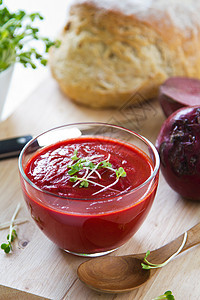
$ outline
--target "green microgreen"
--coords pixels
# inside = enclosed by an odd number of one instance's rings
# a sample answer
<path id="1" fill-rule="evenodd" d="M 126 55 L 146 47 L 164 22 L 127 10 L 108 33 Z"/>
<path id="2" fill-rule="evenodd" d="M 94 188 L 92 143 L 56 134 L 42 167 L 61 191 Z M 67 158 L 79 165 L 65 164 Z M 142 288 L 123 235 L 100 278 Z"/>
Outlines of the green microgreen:
<path id="1" fill-rule="evenodd" d="M 95 168 L 95 164 L 94 163 L 90 161 L 86 161 L 84 164 L 84 167 L 86 167 L 90 169 L 91 170 Z"/>
<path id="2" fill-rule="evenodd" d="M 70 168 L 68 172 L 69 175 L 73 175 L 77 173 L 78 172 L 83 169 L 83 164 L 82 166 L 81 161 L 80 163 L 79 161 L 75 164 L 68 167 Z"/>
<path id="3" fill-rule="evenodd" d="M 89 185 L 89 183 L 94 184 L 101 187 L 105 187 L 104 186 L 98 183 L 87 178 L 88 179 L 84 179 L 84 177 L 82 177 L 82 178 L 75 175 L 75 176 L 70 177 L 70 181 L 73 182 L 78 182 L 87 181 L 88 183 Z M 82 187 L 83 187 L 83 185 L 79 186 Z"/>
<path id="4" fill-rule="evenodd" d="M 75 176 L 71 176 L 70 179 L 71 182 L 77 182 L 78 178 L 76 175 Z"/>
<path id="5" fill-rule="evenodd" d="M 146 264 L 142 263 L 141 264 L 142 268 L 147 270 L 151 269 L 160 268 L 166 265 L 176 256 L 180 253 L 184 246 L 186 242 L 187 238 L 187 232 L 185 232 L 183 238 L 182 244 L 181 245 L 176 252 L 172 255 L 165 261 L 162 263 L 158 264 L 154 264 L 148 261 L 147 258 L 150 254 L 150 251 L 149 250 L 147 251 L 145 256 L 143 260 L 145 263 Z"/>
<path id="6" fill-rule="evenodd" d="M 122 168 L 124 167 L 119 167 L 118 171 L 117 169 L 116 172 L 116 177 L 118 178 L 122 177 L 126 177 L 126 173 L 124 169 Z"/>
<path id="7" fill-rule="evenodd" d="M 78 150 L 74 150 L 73 156 L 70 158 L 75 161 L 79 159 L 77 156 Z"/>
<path id="8" fill-rule="evenodd" d="M 16 217 L 18 213 L 20 208 L 20 204 L 18 204 L 13 215 L 10 223 L 10 227 L 9 234 L 7 236 L 7 243 L 2 243 L 1 245 L 1 249 L 7 254 L 12 251 L 12 243 L 15 239 L 17 236 L 16 230 L 15 230 L 14 226 L 14 222 Z"/>
<path id="9" fill-rule="evenodd" d="M 38 12 L 29 14 L 22 10 L 19 10 L 15 12 L 10 12 L 7 7 L 5 7 L 2 0 L 0 2 L 0 72 L 1 72 L 8 68 L 12 64 L 16 62 L 21 63 L 24 67 L 31 66 L 34 70 L 36 67 L 36 61 L 40 62 L 43 66 L 47 64 L 47 60 L 44 56 L 44 54 L 39 53 L 35 48 L 31 46 L 31 42 L 34 41 L 34 44 L 42 44 L 44 49 L 43 52 L 47 53 L 50 47 L 54 45 L 59 46 L 60 42 L 57 41 L 53 42 L 49 38 L 40 36 L 39 33 L 39 29 L 33 24 L 37 20 L 43 20 L 43 18 Z"/>
<path id="10" fill-rule="evenodd" d="M 83 187 L 87 188 L 89 186 L 89 182 L 86 180 L 82 180 L 80 183 L 79 187 Z"/>
<path id="11" fill-rule="evenodd" d="M 99 164 L 98 168 L 112 168 L 112 164 L 110 162 L 103 160 L 105 161 L 101 161 Z"/>
<path id="12" fill-rule="evenodd" d="M 78 157 L 78 152 L 76 149 L 70 159 L 72 160 L 68 166 L 68 174 L 70 175 L 70 179 L 69 180 L 74 183 L 76 183 L 72 186 L 76 186 L 80 181 L 79 187 L 82 188 L 88 188 L 88 187 L 90 183 L 99 186 L 103 188 L 97 192 L 92 195 L 94 195 L 104 190 L 109 189 L 118 182 L 120 177 L 125 177 L 126 175 L 124 168 L 120 167 L 117 170 L 113 168 L 111 163 L 109 161 L 110 157 L 110 153 L 107 159 L 99 162 L 96 161 L 96 159 L 104 155 L 94 155 L 90 157 L 84 157 L 82 158 Z M 94 180 L 90 180 L 95 177 L 93 176 L 96 175 L 101 180 L 101 176 L 99 172 L 99 169 L 103 169 L 101 168 L 107 169 L 115 173 L 116 177 L 116 179 L 114 182 L 107 186 L 102 185 L 98 183 Z M 84 169 L 85 172 L 83 176 L 84 177 L 78 177 L 77 174 Z"/>
<path id="13" fill-rule="evenodd" d="M 166 299 L 171 300 L 175 300 L 175 298 L 172 293 L 171 291 L 166 291 L 164 294 L 157 297 L 152 300 L 162 300 Z"/>
<path id="14" fill-rule="evenodd" d="M 7 239 L 8 243 L 2 243 L 1 245 L 1 249 L 4 250 L 5 253 L 9 253 L 12 249 L 12 245 L 11 244 L 17 236 L 16 230 L 14 228 L 11 233 L 11 235 L 9 234 L 7 235 Z"/>

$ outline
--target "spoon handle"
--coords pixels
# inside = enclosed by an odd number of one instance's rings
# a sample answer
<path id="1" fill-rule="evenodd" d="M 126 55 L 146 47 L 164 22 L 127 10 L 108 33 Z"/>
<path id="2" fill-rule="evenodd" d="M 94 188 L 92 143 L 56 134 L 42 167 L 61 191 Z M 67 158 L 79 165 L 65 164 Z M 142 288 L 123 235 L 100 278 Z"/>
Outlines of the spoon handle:
<path id="1" fill-rule="evenodd" d="M 183 241 L 185 233 L 183 233 L 178 237 L 174 240 L 158 249 L 151 251 L 151 253 L 149 257 L 150 261 L 153 261 L 154 263 L 158 263 L 166 260 L 167 259 L 177 251 L 180 247 Z M 179 254 L 188 249 L 198 244 L 200 244 L 200 223 L 197 224 L 187 231 L 187 236 L 186 241 L 182 249 L 178 254 Z"/>
<path id="2" fill-rule="evenodd" d="M 200 223 L 197 224 L 187 231 L 187 239 L 185 244 L 183 248 L 180 253 L 200 243 Z"/>

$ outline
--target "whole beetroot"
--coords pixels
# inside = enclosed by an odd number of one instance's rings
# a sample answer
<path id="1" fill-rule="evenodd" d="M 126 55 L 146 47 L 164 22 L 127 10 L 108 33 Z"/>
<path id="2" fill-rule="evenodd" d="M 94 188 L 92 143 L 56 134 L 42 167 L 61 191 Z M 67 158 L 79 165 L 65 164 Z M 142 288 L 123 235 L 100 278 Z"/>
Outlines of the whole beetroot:
<path id="1" fill-rule="evenodd" d="M 200 201 L 200 106 L 195 106 L 191 107 L 185 107 L 178 110 L 168 117 L 163 124 L 156 141 L 156 147 L 159 153 L 161 162 L 161 170 L 163 175 L 170 186 L 183 197 L 188 199 Z"/>

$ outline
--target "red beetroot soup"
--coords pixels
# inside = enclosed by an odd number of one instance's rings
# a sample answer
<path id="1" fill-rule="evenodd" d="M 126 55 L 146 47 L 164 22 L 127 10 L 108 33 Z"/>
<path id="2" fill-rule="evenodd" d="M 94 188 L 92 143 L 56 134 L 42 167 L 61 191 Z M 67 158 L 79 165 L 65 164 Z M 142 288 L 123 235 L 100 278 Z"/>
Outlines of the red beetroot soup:
<path id="1" fill-rule="evenodd" d="M 80 137 L 59 142 L 43 148 L 35 153 L 26 164 L 24 170 L 25 174 L 32 183 L 21 181 L 25 199 L 32 216 L 42 231 L 55 243 L 61 248 L 69 252 L 80 255 L 93 255 L 108 252 L 117 248 L 126 242 L 138 229 L 144 220 L 151 207 L 155 195 L 158 182 L 158 174 L 153 180 L 146 184 L 153 171 L 153 165 L 147 154 L 135 146 L 121 142 L 117 140 L 103 137 Z"/>

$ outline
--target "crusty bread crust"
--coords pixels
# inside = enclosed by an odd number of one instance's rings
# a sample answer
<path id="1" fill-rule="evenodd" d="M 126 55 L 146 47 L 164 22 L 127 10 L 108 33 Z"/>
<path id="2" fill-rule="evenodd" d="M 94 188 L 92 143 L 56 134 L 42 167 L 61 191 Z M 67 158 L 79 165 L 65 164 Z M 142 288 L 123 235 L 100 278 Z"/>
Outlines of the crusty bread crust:
<path id="1" fill-rule="evenodd" d="M 58 48 L 52 48 L 50 54 L 50 65 L 53 76 L 57 81 L 62 91 L 70 98 L 80 103 L 96 108 L 115 107 L 119 107 L 125 104 L 131 96 L 139 92 L 145 100 L 156 96 L 160 84 L 170 76 L 184 76 L 200 78 L 200 32 L 198 23 L 195 28 L 181 28 L 175 25 L 169 17 L 167 12 L 163 12 L 163 17 L 162 24 L 157 17 L 142 18 L 135 15 L 126 15 L 120 11 L 108 10 L 104 8 L 98 7 L 90 3 L 85 2 L 71 6 L 68 22 L 63 30 L 61 37 L 61 46 Z"/>

